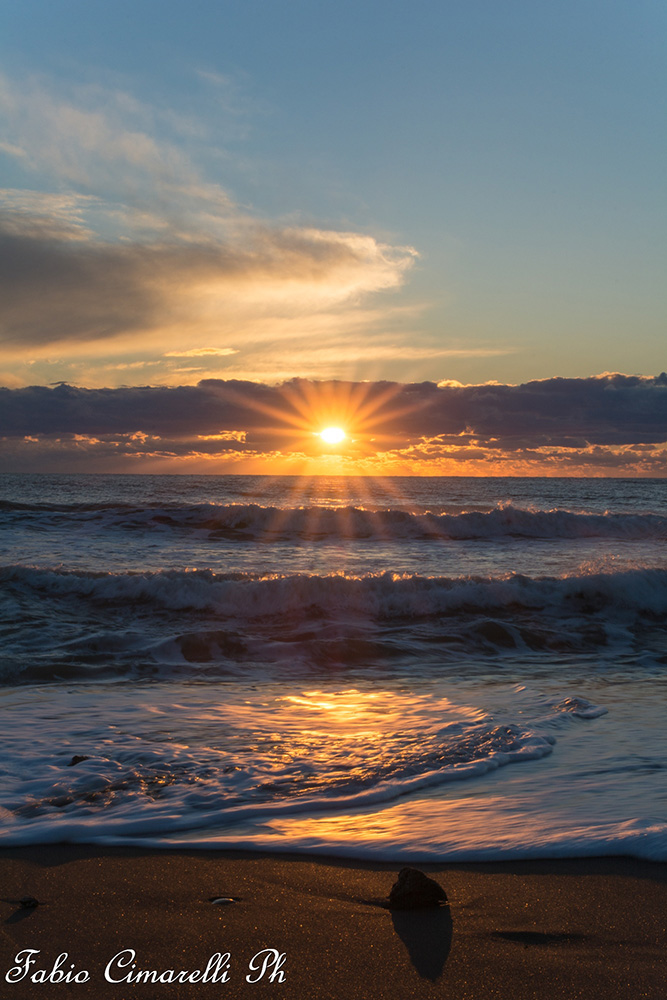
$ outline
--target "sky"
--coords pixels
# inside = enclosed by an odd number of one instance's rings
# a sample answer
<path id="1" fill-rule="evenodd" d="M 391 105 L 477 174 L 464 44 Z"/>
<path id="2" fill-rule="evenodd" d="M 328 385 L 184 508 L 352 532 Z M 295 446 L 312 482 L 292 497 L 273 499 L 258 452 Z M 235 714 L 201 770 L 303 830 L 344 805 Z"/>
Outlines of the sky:
<path id="1" fill-rule="evenodd" d="M 28 0 L 4 6 L 0 29 L 0 471 L 551 475 L 667 475 L 667 401 L 665 315 L 666 9 L 657 2 L 493 0 L 212 0 L 185 4 L 171 0 Z M 318 435 L 326 425 L 343 427 L 347 437 L 332 445 Z"/>

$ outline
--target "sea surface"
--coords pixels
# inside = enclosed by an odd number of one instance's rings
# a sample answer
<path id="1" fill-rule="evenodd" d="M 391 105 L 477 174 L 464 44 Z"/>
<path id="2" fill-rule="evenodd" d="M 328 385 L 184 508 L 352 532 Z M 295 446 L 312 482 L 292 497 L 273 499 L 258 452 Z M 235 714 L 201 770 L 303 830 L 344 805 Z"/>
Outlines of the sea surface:
<path id="1" fill-rule="evenodd" d="M 263 849 L 394 860 L 491 860 L 621 854 L 667 861 L 667 488 L 664 480 L 183 476 L 0 475 L 0 846 L 56 842 Z"/>

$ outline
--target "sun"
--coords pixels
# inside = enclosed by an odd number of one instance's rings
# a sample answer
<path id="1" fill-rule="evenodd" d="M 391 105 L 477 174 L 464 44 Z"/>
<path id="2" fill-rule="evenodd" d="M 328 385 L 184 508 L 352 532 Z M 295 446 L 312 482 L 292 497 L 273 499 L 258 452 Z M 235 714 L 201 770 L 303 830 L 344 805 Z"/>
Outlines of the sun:
<path id="1" fill-rule="evenodd" d="M 339 427 L 332 426 L 324 429 L 319 433 L 320 438 L 327 444 L 340 444 L 347 436 L 344 430 Z"/>

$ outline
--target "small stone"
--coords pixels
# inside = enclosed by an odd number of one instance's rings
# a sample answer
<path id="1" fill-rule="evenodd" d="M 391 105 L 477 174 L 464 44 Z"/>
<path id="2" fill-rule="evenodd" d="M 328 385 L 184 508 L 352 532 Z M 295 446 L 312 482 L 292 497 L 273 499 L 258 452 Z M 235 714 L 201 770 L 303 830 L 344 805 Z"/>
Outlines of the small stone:
<path id="1" fill-rule="evenodd" d="M 86 760 L 90 759 L 90 757 L 85 755 L 74 755 L 71 760 L 67 766 L 74 766 Z"/>
<path id="2" fill-rule="evenodd" d="M 21 897 L 18 901 L 20 907 L 24 909 L 29 909 L 37 907 L 39 905 L 39 901 L 35 897 L 27 895 L 28 896 Z"/>
<path id="3" fill-rule="evenodd" d="M 394 909 L 418 909 L 439 906 L 443 903 L 447 903 L 447 896 L 443 888 L 435 881 L 417 869 L 406 867 L 399 872 L 398 878 L 392 887 L 389 894 L 389 906 Z"/>

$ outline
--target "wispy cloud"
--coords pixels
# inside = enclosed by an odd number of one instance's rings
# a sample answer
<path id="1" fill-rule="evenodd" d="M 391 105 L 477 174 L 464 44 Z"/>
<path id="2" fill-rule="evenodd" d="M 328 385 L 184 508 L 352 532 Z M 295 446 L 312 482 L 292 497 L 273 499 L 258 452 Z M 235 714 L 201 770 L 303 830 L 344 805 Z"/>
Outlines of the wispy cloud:
<path id="1" fill-rule="evenodd" d="M 184 351 L 173 351 L 165 353 L 164 357 L 195 357 L 218 356 L 224 356 L 238 353 L 237 349 L 228 347 L 226 348 L 195 348 Z"/>
<path id="2" fill-rule="evenodd" d="M 0 110 L 7 138 L 3 151 L 53 190 L 7 190 L 0 195 L 0 341 L 6 357 L 19 359 L 25 352 L 42 353 L 55 345 L 63 356 L 138 350 L 161 357 L 223 357 L 232 351 L 224 342 L 263 343 L 263 363 L 268 367 L 280 357 L 283 336 L 290 337 L 296 357 L 312 344 L 312 326 L 331 316 L 344 324 L 346 315 L 365 315 L 366 329 L 372 330 L 378 314 L 361 304 L 369 296 L 401 287 L 417 255 L 412 248 L 382 241 L 369 234 L 260 219 L 238 204 L 220 184 L 210 182 L 176 135 L 166 135 L 170 115 L 142 105 L 125 92 L 82 87 L 64 97 L 37 79 L 15 83 L 0 77 Z M 210 80 L 219 90 L 226 81 Z"/>
<path id="3" fill-rule="evenodd" d="M 205 184 L 197 167 L 178 143 L 156 135 L 159 131 L 159 112 L 122 91 L 90 86 L 72 88 L 67 95 L 60 94 L 49 82 L 33 77 L 16 82 L 0 75 L 0 113 L 3 117 L 7 154 L 13 150 L 36 171 L 76 190 L 97 194 L 129 204 L 161 201 L 168 192 L 203 192 L 220 207 L 232 202 L 219 186 Z"/>
<path id="4" fill-rule="evenodd" d="M 109 341 L 141 333 L 146 341 L 182 343 L 183 339 L 219 339 L 220 331 L 252 327 L 255 320 L 304 316 L 356 303 L 358 296 L 399 286 L 413 256 L 409 249 L 386 246 L 365 235 L 308 229 L 282 229 L 259 225 L 247 226 L 241 238 L 226 242 L 203 239 L 198 242 L 165 240 L 118 242 L 84 235 L 75 219 L 68 223 L 57 218 L 13 210 L 0 214 L 0 258 L 3 262 L 0 290 L 0 325 L 4 347 L 20 348 L 58 343 Z"/>

